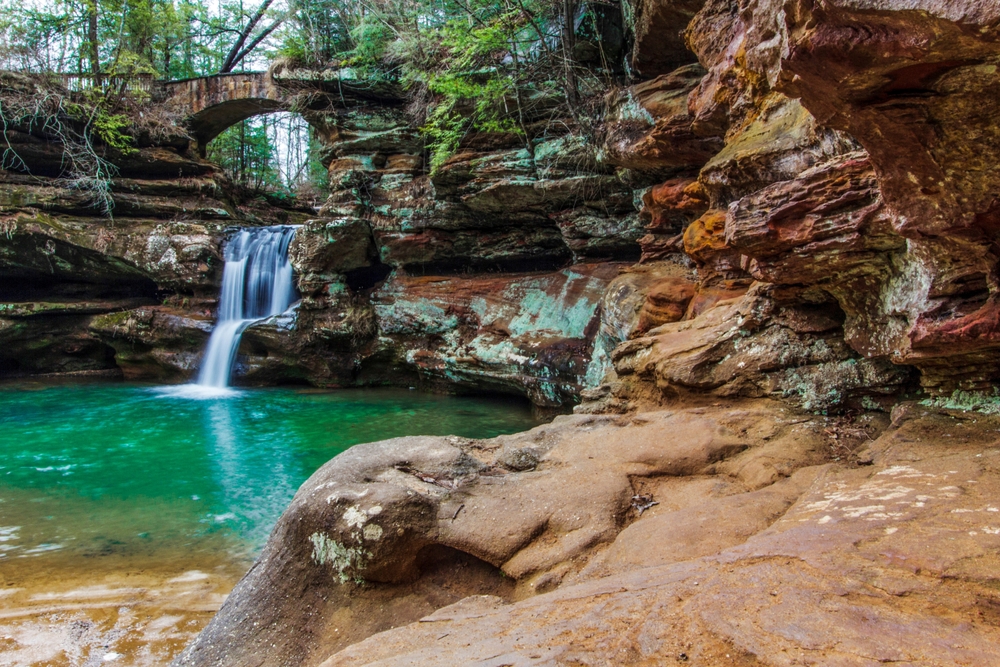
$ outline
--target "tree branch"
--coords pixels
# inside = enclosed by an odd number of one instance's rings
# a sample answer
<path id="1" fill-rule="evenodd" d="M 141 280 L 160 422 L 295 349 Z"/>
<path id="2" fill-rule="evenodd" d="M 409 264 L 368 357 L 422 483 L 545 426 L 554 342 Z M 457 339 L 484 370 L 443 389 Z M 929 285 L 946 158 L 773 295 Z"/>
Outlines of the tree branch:
<path id="1" fill-rule="evenodd" d="M 241 62 L 249 54 L 280 25 L 287 18 L 287 14 L 279 17 L 260 33 L 250 44 L 234 57 L 231 65 L 231 69 Z"/>
<path id="2" fill-rule="evenodd" d="M 226 73 L 231 72 L 239 60 L 237 58 L 243 48 L 244 45 L 256 26 L 263 17 L 273 0 L 264 0 L 247 25 L 240 33 L 240 35 L 232 47 L 218 73 Z"/>

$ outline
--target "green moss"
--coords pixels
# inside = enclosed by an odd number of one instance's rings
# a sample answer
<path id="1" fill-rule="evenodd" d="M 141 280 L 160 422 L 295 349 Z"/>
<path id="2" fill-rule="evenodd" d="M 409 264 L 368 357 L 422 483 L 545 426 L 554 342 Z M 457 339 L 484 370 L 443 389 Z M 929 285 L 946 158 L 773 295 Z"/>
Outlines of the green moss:
<path id="1" fill-rule="evenodd" d="M 980 392 L 957 390 L 947 397 L 938 397 L 921 400 L 921 405 L 943 409 L 971 411 L 987 414 L 1000 414 L 1000 393 L 995 387 L 991 392 L 984 391 Z"/>
<path id="2" fill-rule="evenodd" d="M 364 580 L 356 573 L 364 570 L 371 555 L 360 547 L 348 547 L 320 532 L 315 532 L 308 538 L 313 545 L 312 559 L 321 565 L 328 565 L 335 571 L 339 582 L 343 584 L 352 579 L 358 584 Z"/>

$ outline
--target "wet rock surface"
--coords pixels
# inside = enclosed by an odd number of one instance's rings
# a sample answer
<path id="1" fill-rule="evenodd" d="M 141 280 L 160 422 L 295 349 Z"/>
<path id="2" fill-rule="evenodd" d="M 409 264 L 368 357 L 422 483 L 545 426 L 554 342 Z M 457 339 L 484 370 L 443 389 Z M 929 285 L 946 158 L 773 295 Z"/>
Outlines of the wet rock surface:
<path id="1" fill-rule="evenodd" d="M 167 663 L 199 632 L 219 608 L 246 565 L 202 554 L 193 554 L 180 545 L 168 558 L 132 554 L 88 559 L 87 568 L 81 568 L 80 559 L 53 553 L 26 559 L 9 558 L 4 564 L 2 578 L 4 594 L 0 614 L 0 660 L 9 665 L 77 664 L 82 665 L 117 663 L 145 667 L 159 667 Z"/>
<path id="2" fill-rule="evenodd" d="M 532 137 L 530 151 L 513 138 L 465 147 L 432 176 L 426 174 L 422 143 L 411 121 L 389 97 L 338 102 L 308 117 L 328 148 L 331 195 L 318 211 L 286 210 L 243 202 L 211 164 L 199 159 L 195 143 L 144 149 L 151 159 L 186 161 L 199 169 L 166 179 L 151 164 L 145 173 L 137 166 L 113 184 L 115 219 L 101 218 L 86 196 L 43 174 L 53 157 L 24 150 L 32 175 L 4 172 L 0 181 L 0 211 L 5 215 L 0 240 L 0 272 L 14 280 L 8 301 L 13 312 L 36 302 L 94 303 L 109 293 L 147 297 L 140 304 L 117 304 L 76 322 L 73 336 L 86 339 L 102 356 L 90 366 L 120 369 L 127 378 L 179 382 L 194 376 L 216 304 L 225 240 L 237 226 L 280 223 L 301 225 L 289 252 L 301 301 L 289 312 L 253 326 L 244 335 L 234 379 L 243 384 L 306 383 L 327 387 L 390 383 L 446 390 L 514 392 L 550 408 L 574 404 L 587 383 L 603 289 L 622 266 L 639 258 L 644 225 L 636 209 L 634 187 L 614 175 L 614 166 L 598 160 L 592 144 L 569 132 Z M 19 363 L 16 373 L 59 371 L 74 363 L 42 356 L 33 364 Z M 198 95 L 198 113 L 210 115 L 212 95 Z M 239 78 L 230 77 L 220 91 L 231 97 Z M 442 322 L 455 322 L 458 329 L 444 340 Z M 45 145 L 22 137 L 26 147 Z"/>
<path id="3" fill-rule="evenodd" d="M 569 136 L 532 146 L 466 147 L 432 178 L 419 174 L 416 160 L 342 155 L 337 177 L 372 194 L 364 203 L 344 192 L 329 208 L 350 216 L 369 206 L 380 260 L 398 271 L 373 292 L 381 345 L 387 320 L 407 331 L 425 372 L 467 371 L 485 358 L 478 351 L 460 362 L 450 342 L 416 336 L 418 312 L 389 317 L 387 308 L 420 293 L 440 310 L 433 322 L 456 318 L 437 335 L 484 336 L 430 291 L 437 285 L 465 309 L 477 278 L 434 278 L 463 266 L 501 271 L 595 258 L 633 261 L 606 239 L 635 238 L 641 262 L 608 276 L 592 333 L 591 362 L 576 415 L 524 434 L 481 443 L 442 439 L 375 444 L 359 459 L 334 460 L 304 487 L 259 564 L 180 664 L 208 664 L 222 654 L 234 664 L 264 664 L 697 664 L 710 665 L 873 664 L 992 664 L 998 661 L 994 589 L 1000 488 L 994 467 L 996 417 L 929 406 L 989 407 L 995 378 L 996 188 L 988 166 L 994 151 L 999 15 L 994 3 L 977 0 L 774 2 L 768 0 L 650 1 L 635 3 L 633 63 L 644 79 L 609 94 L 596 152 Z M 388 614 L 392 628 L 350 646 L 373 628 L 369 620 L 344 642 L 318 630 L 341 609 L 361 608 L 377 588 L 421 580 L 418 554 L 430 544 L 457 550 L 511 577 L 515 590 L 500 596 L 486 589 L 422 617 Z M 263 582 L 284 581 L 337 601 L 298 606 Z M 625 220 L 612 235 L 591 203 L 571 199 L 599 183 L 604 209 Z M 293 641 L 281 634 L 286 627 L 311 628 Z"/>

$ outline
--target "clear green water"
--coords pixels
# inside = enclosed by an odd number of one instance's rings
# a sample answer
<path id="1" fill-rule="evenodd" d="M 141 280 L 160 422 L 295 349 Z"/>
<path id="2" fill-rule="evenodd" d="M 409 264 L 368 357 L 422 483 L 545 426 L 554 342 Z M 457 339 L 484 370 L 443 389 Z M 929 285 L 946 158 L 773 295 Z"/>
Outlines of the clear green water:
<path id="1" fill-rule="evenodd" d="M 301 483 L 323 463 L 354 444 L 405 435 L 432 434 L 488 437 L 526 429 L 538 424 L 525 404 L 495 400 L 428 395 L 406 390 L 340 390 L 257 389 L 240 391 L 228 398 L 197 400 L 160 395 L 155 388 L 120 384 L 53 386 L 23 384 L 0 387 L 0 561 L 49 555 L 93 557 L 155 554 L 158 550 L 228 552 L 234 557 L 248 557 L 261 547 L 273 525 Z"/>

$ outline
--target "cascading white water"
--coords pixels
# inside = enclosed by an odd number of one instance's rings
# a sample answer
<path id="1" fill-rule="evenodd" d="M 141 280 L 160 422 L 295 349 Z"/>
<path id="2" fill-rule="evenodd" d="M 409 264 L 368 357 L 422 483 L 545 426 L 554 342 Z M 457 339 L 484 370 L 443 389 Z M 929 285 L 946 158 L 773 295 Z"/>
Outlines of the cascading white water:
<path id="1" fill-rule="evenodd" d="M 196 385 L 207 388 L 223 389 L 228 386 L 243 330 L 253 323 L 284 312 L 295 298 L 292 270 L 288 257 L 288 248 L 297 228 L 291 226 L 268 227 L 243 229 L 228 242 L 224 251 L 225 264 L 216 325 L 212 332 L 204 355 Z"/>

